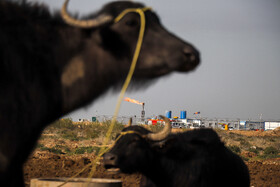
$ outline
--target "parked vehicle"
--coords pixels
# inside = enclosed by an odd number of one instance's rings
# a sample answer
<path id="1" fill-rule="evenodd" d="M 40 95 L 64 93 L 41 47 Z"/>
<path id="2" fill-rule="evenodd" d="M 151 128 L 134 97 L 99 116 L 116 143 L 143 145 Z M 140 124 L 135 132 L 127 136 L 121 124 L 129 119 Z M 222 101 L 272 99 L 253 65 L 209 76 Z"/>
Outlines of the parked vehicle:
<path id="1" fill-rule="evenodd" d="M 173 128 L 186 128 L 186 127 L 185 123 L 181 122 L 171 122 L 172 129 Z"/>

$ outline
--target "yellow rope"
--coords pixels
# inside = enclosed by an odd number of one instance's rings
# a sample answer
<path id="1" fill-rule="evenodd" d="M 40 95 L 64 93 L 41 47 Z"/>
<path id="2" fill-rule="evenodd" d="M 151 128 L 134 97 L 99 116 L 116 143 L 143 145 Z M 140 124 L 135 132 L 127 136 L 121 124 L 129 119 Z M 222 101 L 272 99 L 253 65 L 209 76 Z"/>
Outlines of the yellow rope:
<path id="1" fill-rule="evenodd" d="M 106 134 L 105 139 L 103 143 L 103 145 L 107 145 L 108 143 L 113 130 L 113 128 L 116 122 L 116 119 L 118 115 L 121 103 L 123 99 L 125 93 L 130 82 L 135 69 L 137 60 L 139 56 L 143 40 L 145 28 L 145 16 L 144 11 L 146 11 L 150 9 L 151 8 L 145 8 L 139 9 L 141 8 L 138 8 L 134 9 L 127 9 L 122 12 L 115 20 L 115 23 L 122 19 L 127 13 L 134 12 L 138 13 L 140 16 L 140 24 L 141 22 L 140 29 L 138 39 L 134 55 L 132 61 L 130 69 L 126 79 L 122 88 L 119 96 L 117 102 L 113 118 L 111 122 L 111 124 Z M 105 146 L 103 146 L 100 151 L 95 161 L 95 163 L 99 161 L 101 156 L 109 149 L 105 150 Z M 91 174 L 90 172 L 89 178 L 91 178 L 96 169 L 96 164 L 92 169 Z"/>
<path id="2" fill-rule="evenodd" d="M 151 9 L 150 7 L 147 7 L 143 8 L 133 8 L 127 9 L 122 12 L 118 16 L 114 21 L 115 23 L 121 20 L 127 13 L 134 12 L 139 14 L 140 16 L 140 29 L 137 43 L 136 47 L 132 61 L 127 77 L 124 83 L 119 96 L 117 102 L 113 118 L 110 125 L 105 137 L 105 139 L 99 152 L 97 156 L 94 161 L 86 166 L 79 172 L 75 175 L 68 179 L 67 181 L 57 187 L 60 187 L 66 184 L 71 179 L 77 176 L 90 166 L 92 166 L 91 172 L 88 176 L 88 183 L 89 183 L 96 170 L 96 163 L 100 161 L 101 156 L 106 152 L 108 151 L 109 147 L 105 147 L 108 143 L 113 130 L 114 126 L 116 122 L 116 119 L 118 115 L 121 103 L 123 99 L 125 93 L 132 78 L 140 52 L 143 40 L 145 29 L 145 16 L 144 12 Z M 129 130 L 127 133 L 122 133 L 124 134 L 131 133 Z"/>

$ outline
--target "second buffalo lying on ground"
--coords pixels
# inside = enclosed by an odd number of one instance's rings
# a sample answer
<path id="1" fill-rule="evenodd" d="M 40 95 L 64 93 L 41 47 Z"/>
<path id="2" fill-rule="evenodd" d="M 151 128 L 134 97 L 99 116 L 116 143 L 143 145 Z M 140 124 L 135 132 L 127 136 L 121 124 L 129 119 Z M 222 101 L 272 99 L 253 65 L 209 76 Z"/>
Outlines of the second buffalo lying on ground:
<path id="1" fill-rule="evenodd" d="M 165 128 L 160 132 L 156 134 L 140 126 L 131 126 L 124 129 L 109 152 L 104 155 L 104 164 L 106 169 L 114 169 L 119 168 L 122 173 L 132 173 L 141 172 L 147 179 L 146 184 L 141 185 L 148 186 L 167 187 L 180 187 L 193 186 L 197 187 L 208 186 L 227 186 L 238 187 L 250 185 L 250 180 L 248 168 L 240 157 L 226 148 L 215 131 L 211 129 L 199 129 L 176 134 L 170 134 L 171 130 L 171 126 L 169 120 L 165 118 Z"/>

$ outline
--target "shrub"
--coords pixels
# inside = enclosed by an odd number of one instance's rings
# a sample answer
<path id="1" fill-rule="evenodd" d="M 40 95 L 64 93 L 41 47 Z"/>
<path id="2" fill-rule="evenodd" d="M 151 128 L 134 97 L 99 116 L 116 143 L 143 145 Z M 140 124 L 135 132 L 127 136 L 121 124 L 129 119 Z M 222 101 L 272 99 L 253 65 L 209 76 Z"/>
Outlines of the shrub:
<path id="1" fill-rule="evenodd" d="M 75 127 L 71 119 L 59 119 L 61 120 L 58 120 L 52 125 L 56 128 L 75 128 Z"/>
<path id="2" fill-rule="evenodd" d="M 243 138 L 239 138 L 240 144 L 243 148 L 247 148 L 251 147 L 251 145 L 247 140 Z"/>
<path id="3" fill-rule="evenodd" d="M 64 147 L 64 151 L 68 154 L 72 152 L 71 151 L 70 148 L 66 147 Z"/>
<path id="4" fill-rule="evenodd" d="M 78 132 L 67 130 L 69 131 L 65 130 L 67 131 L 63 131 L 62 134 L 62 138 L 67 139 L 74 141 L 78 141 L 79 139 L 77 133 Z"/>
<path id="5" fill-rule="evenodd" d="M 86 151 L 85 147 L 81 147 L 77 148 L 74 152 L 74 154 L 84 154 Z"/>
<path id="6" fill-rule="evenodd" d="M 270 147 L 265 148 L 263 154 L 259 157 L 262 158 L 275 158 L 280 157 L 279 153 L 278 155 L 279 151 L 274 147 L 270 146 Z"/>
<path id="7" fill-rule="evenodd" d="M 97 125 L 92 125 L 89 127 L 87 127 L 85 131 L 86 131 L 85 134 L 86 137 L 84 138 L 89 139 L 93 139 L 98 138 L 100 134 L 98 129 Z"/>
<path id="8" fill-rule="evenodd" d="M 237 154 L 240 154 L 241 153 L 241 149 L 237 146 L 233 145 L 234 146 L 228 146 L 229 149 L 233 152 Z"/>
<path id="9" fill-rule="evenodd" d="M 98 132 L 100 133 L 99 137 L 101 137 L 101 138 L 106 136 L 109 128 L 110 128 L 111 124 L 111 121 L 107 121 L 103 123 L 98 125 L 97 133 Z M 117 136 L 117 134 L 118 134 L 123 130 L 124 126 L 123 124 L 117 121 L 114 125 L 113 128 L 112 132 L 109 138 L 109 140 L 115 139 L 113 138 Z"/>
<path id="10" fill-rule="evenodd" d="M 257 147 L 251 147 L 247 150 L 250 152 L 252 152 L 258 155 L 259 155 L 259 154 L 262 149 L 263 148 Z"/>
<path id="11" fill-rule="evenodd" d="M 264 149 L 264 154 L 267 155 L 272 155 L 277 154 L 280 152 L 274 147 L 271 146 Z"/>
<path id="12" fill-rule="evenodd" d="M 53 147 L 54 148 L 49 148 L 48 151 L 56 154 L 65 154 L 61 151 L 63 150 L 57 149 Z"/>
<path id="13" fill-rule="evenodd" d="M 78 154 L 91 153 L 95 152 L 95 153 L 99 152 L 100 148 L 100 147 L 93 146 L 89 146 L 87 147 L 81 147 L 77 148 L 74 152 L 74 154 Z"/>
<path id="14" fill-rule="evenodd" d="M 51 124 L 52 125 L 48 128 L 51 129 L 63 129 L 61 128 L 74 129 L 75 127 L 75 126 L 72 121 L 73 120 L 66 118 L 68 119 L 62 119 L 58 120 Z"/>
<path id="15" fill-rule="evenodd" d="M 40 144 L 39 147 L 37 146 L 41 151 L 47 151 L 57 154 L 63 154 L 62 150 L 58 149 L 53 147 L 54 148 L 49 148 L 44 146 Z"/>

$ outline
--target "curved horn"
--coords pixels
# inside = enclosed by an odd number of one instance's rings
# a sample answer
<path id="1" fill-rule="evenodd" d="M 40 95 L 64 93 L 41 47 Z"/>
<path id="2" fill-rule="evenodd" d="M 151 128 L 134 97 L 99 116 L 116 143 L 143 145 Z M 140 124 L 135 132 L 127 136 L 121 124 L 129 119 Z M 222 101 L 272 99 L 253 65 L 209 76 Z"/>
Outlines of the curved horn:
<path id="1" fill-rule="evenodd" d="M 132 118 L 130 118 L 128 124 L 128 126 L 132 126 Z"/>
<path id="2" fill-rule="evenodd" d="M 172 129 L 170 122 L 171 121 L 167 118 L 163 116 L 159 116 L 164 119 L 165 123 L 165 127 L 162 129 L 163 130 L 157 133 L 151 133 L 147 135 L 147 138 L 154 141 L 159 141 L 165 139 L 171 132 L 171 127 Z"/>
<path id="3" fill-rule="evenodd" d="M 113 20 L 113 17 L 109 15 L 102 15 L 102 14 L 96 18 L 91 20 L 79 20 L 72 17 L 71 17 L 67 11 L 67 7 L 69 0 L 65 0 L 63 7 L 61 9 L 61 15 L 64 21 L 68 24 L 76 27 L 85 28 L 90 28 L 97 27 L 101 25 L 109 22 Z"/>

